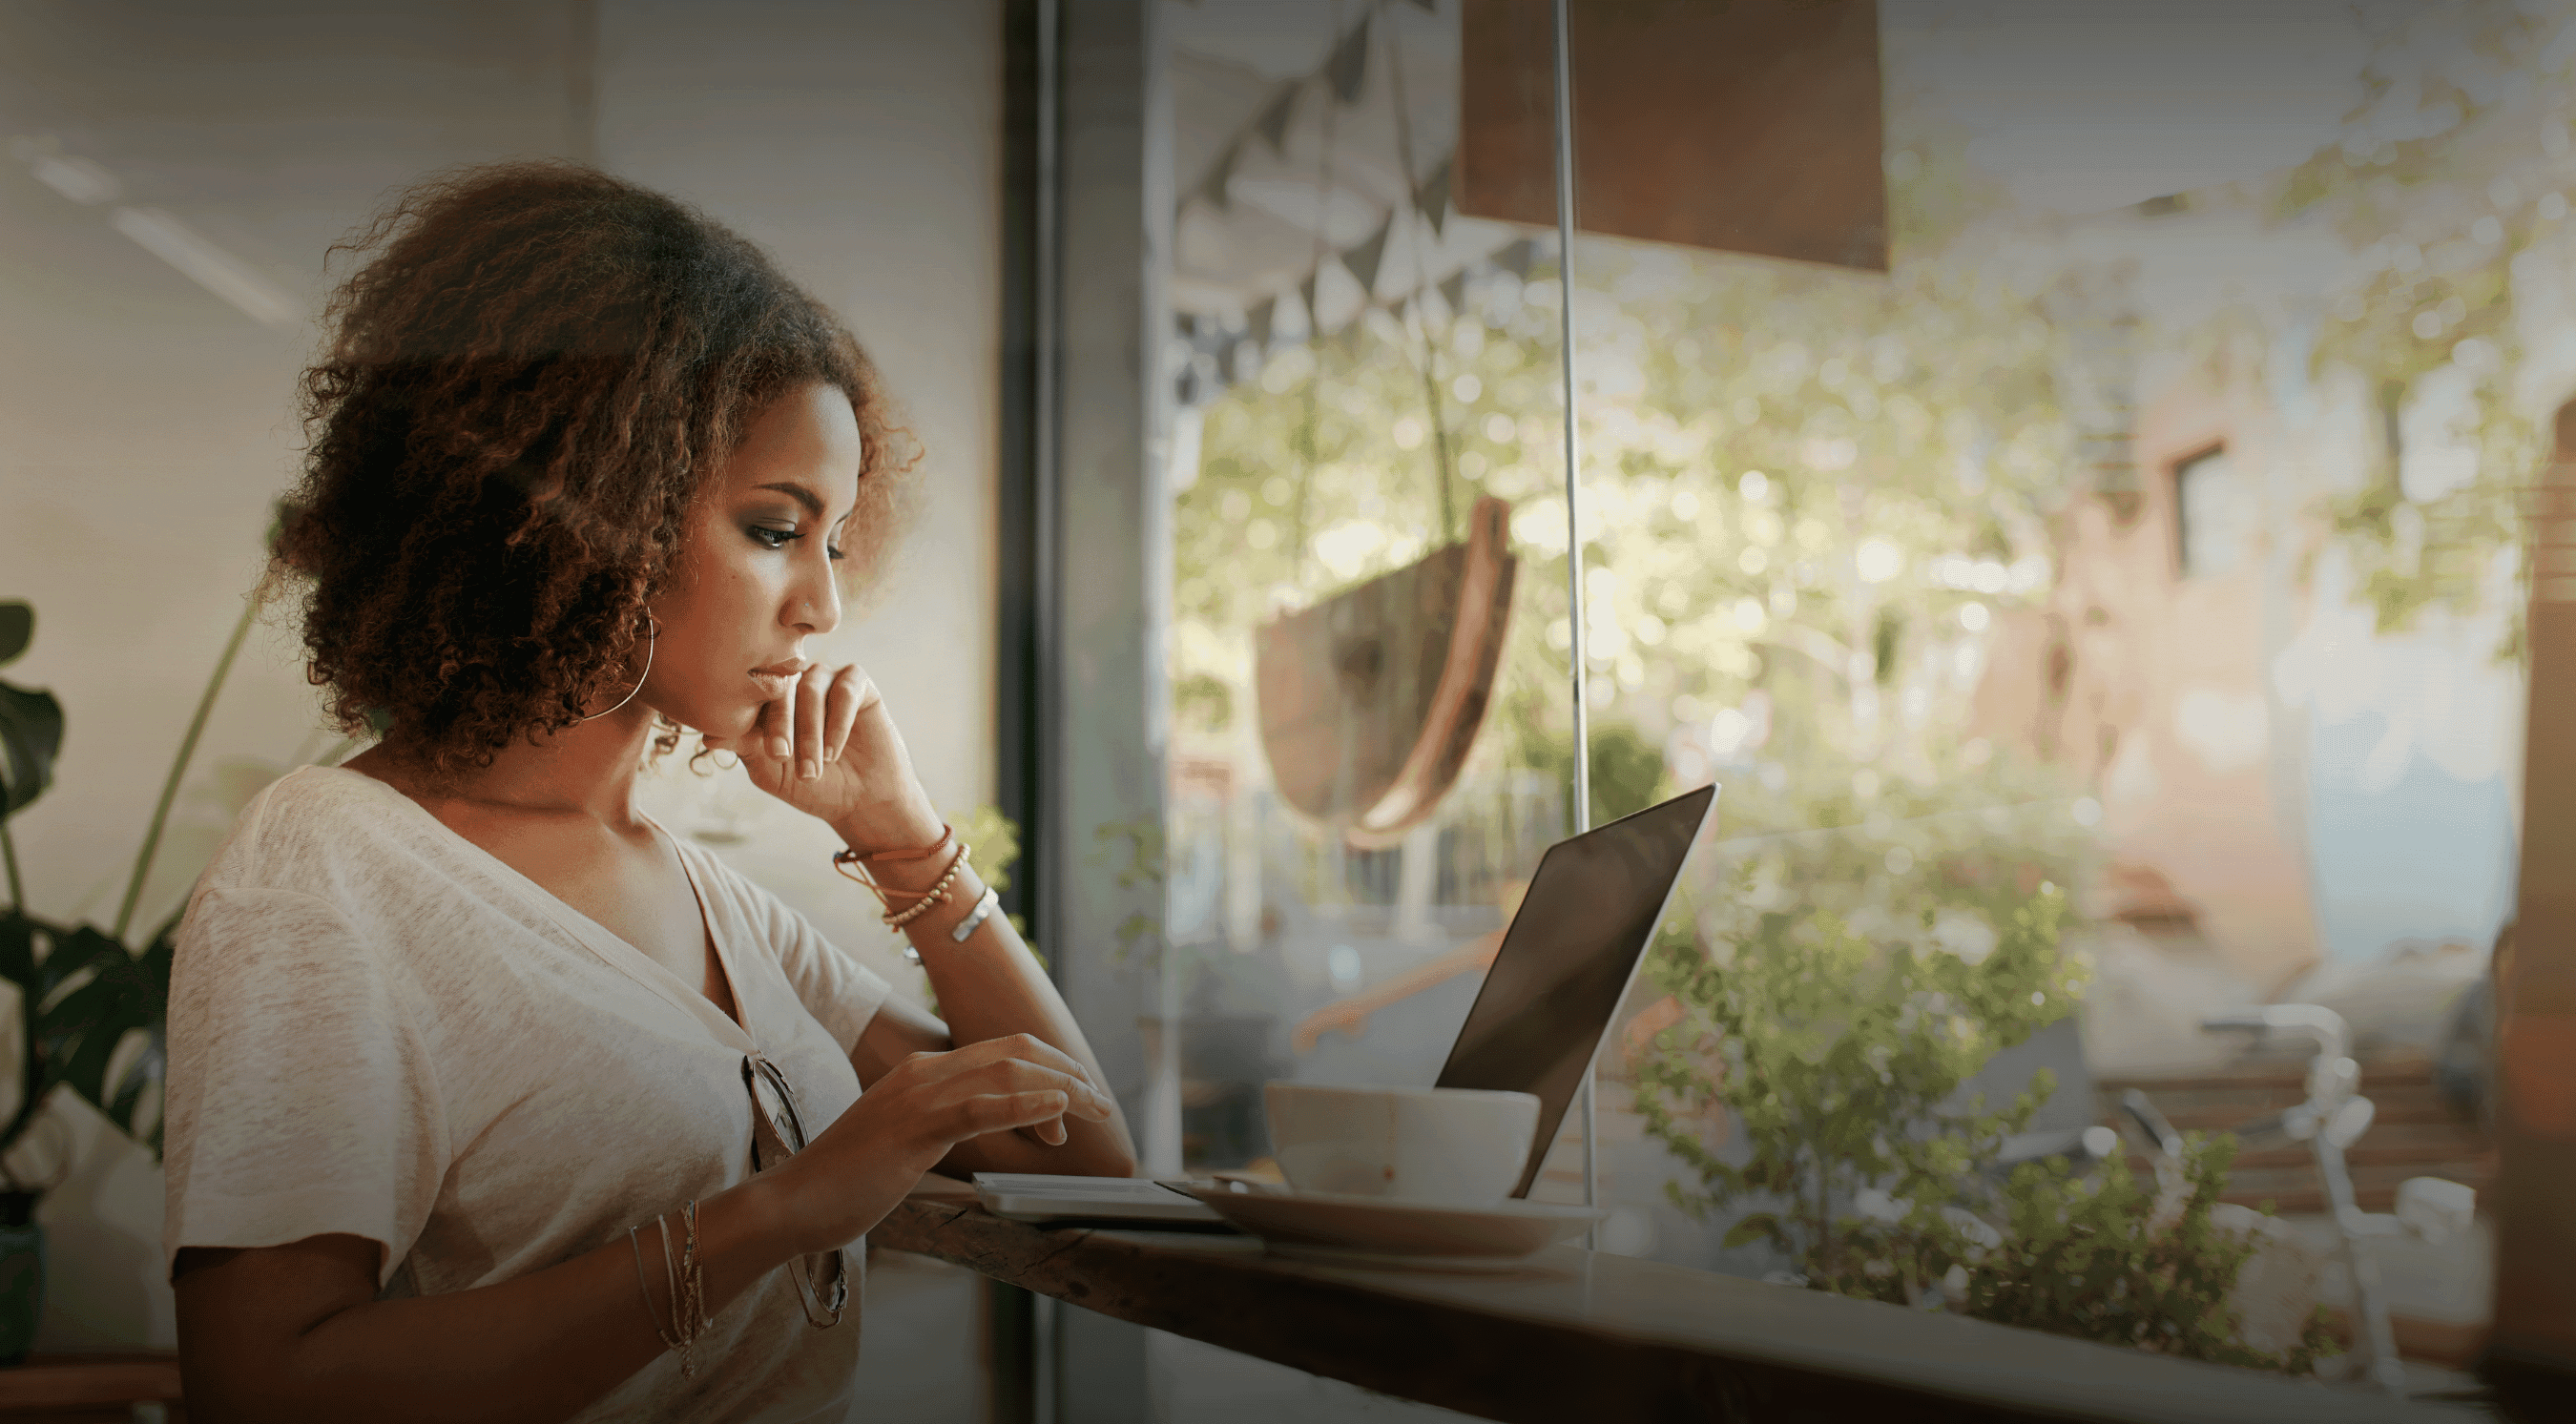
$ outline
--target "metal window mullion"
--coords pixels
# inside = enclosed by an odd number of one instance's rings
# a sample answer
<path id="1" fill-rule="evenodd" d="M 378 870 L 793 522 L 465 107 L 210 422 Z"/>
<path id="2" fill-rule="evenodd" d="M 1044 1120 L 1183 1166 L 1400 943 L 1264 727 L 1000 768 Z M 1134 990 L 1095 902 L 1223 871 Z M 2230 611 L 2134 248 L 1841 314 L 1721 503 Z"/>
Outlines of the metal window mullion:
<path id="1" fill-rule="evenodd" d="M 1587 670 L 1581 524 L 1581 473 L 1575 359 L 1573 256 L 1575 187 L 1568 0 L 1553 0 L 1553 37 L 1557 220 L 1560 241 L 1559 286 L 1565 475 L 1567 515 L 1571 693 L 1573 712 L 1573 827 L 1578 834 L 1590 829 Z M 1583 1198 L 1585 1207 L 1597 1205 L 1596 1052 L 1587 1062 L 1580 1092 Z M 1586 1230 L 1587 1246 L 1597 1246 L 1597 1226 Z"/>

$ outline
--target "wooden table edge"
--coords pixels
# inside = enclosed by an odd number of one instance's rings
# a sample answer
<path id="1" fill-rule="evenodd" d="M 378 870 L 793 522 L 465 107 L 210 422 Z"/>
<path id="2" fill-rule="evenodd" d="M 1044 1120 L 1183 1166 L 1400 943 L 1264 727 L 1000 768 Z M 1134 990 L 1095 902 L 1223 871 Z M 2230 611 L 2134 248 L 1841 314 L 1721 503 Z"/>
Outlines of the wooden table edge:
<path id="1" fill-rule="evenodd" d="M 1843 1367 L 1510 1312 L 1405 1293 L 1408 1277 L 1289 1262 L 1236 1244 L 1102 1227 L 1047 1228 L 1003 1220 L 949 1194 L 908 1199 L 870 1234 L 876 1246 L 932 1256 L 1086 1309 L 1370 1389 L 1508 1423 L 1684 1417 L 1728 1419 L 1824 1411 L 1824 1417 L 2093 1419 L 2175 1424 L 2430 1421 L 2490 1418 L 2475 1408 L 2394 1400 L 2354 1388 L 2295 1381 L 1952 1317 L 1891 1320 L 1898 1308 L 1801 1292 L 1782 1306 L 1851 1320 L 1856 1332 L 1938 1329 L 2058 1361 L 2084 1360 L 2125 1381 L 2091 1393 L 2040 1380 L 1923 1381 L 1846 1352 Z M 1555 1248 L 1613 1272 L 1683 1270 Z M 2166 1386 L 2145 1399 L 2132 1385 L 2150 1374 Z M 1709 1275 L 1711 1291 L 1738 1291 L 1751 1284 Z M 1387 1340 L 1409 1340 L 1416 1348 L 1391 1354 Z"/>

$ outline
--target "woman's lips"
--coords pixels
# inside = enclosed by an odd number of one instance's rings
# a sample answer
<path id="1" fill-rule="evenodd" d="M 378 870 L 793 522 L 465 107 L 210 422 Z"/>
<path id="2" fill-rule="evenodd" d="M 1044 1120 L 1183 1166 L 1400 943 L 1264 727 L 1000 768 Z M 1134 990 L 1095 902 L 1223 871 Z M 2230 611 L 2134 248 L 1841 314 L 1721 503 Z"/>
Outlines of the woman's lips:
<path id="1" fill-rule="evenodd" d="M 809 665 L 808 659 L 794 658 L 751 670 L 750 676 L 772 699 L 784 696 L 794 681 Z"/>

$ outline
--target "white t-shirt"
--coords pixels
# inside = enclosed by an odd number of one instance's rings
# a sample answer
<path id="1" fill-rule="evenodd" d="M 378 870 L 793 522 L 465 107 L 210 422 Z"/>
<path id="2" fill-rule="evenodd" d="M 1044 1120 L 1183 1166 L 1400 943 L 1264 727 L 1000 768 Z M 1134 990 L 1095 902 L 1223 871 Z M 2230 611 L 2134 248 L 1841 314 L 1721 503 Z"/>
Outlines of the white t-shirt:
<path id="1" fill-rule="evenodd" d="M 754 1121 L 740 1066 L 754 1046 L 784 1069 L 811 1135 L 833 1122 L 861 1091 L 848 1055 L 890 991 L 885 981 L 826 942 L 804 919 L 701 849 L 675 839 L 743 1018 L 739 1027 L 699 990 L 447 827 L 396 789 L 353 770 L 308 768 L 278 781 L 250 803 L 194 891 L 176 949 L 168 1019 L 165 1268 L 182 1246 L 261 1247 L 342 1232 L 381 1242 L 380 1296 L 446 1293 L 506 1281 L 643 1232 L 649 1271 L 663 1271 L 652 1219 L 746 1179 Z M 575 1418 L 579 1420 L 815 1421 L 844 1419 L 861 1336 L 857 1282 L 840 1325 L 818 1330 L 806 1321 L 790 1271 L 779 1268 L 727 1306 L 697 1344 L 694 1378 L 667 1351 Z"/>

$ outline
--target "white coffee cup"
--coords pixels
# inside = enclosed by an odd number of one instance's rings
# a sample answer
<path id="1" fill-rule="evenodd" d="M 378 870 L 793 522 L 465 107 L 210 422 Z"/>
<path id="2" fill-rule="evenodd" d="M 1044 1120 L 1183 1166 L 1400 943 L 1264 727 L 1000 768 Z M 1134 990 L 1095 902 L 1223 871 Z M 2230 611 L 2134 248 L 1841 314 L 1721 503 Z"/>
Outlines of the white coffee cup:
<path id="1" fill-rule="evenodd" d="M 1540 1099 L 1528 1093 L 1463 1089 L 1345 1086 L 1274 1081 L 1264 1087 L 1274 1157 L 1290 1186 L 1297 1191 L 1384 1197 L 1398 1200 L 1481 1206 L 1503 1202 L 1518 1183 L 1535 1136 Z"/>

